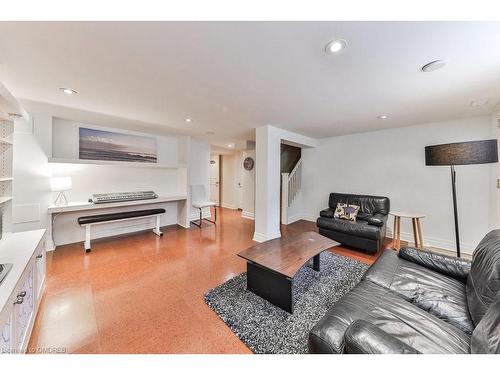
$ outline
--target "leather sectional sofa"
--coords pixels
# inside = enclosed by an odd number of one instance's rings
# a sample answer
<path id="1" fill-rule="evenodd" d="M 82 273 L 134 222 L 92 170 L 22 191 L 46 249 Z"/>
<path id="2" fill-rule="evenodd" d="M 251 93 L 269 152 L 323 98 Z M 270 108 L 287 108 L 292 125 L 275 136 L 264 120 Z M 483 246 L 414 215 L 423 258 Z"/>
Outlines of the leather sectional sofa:
<path id="1" fill-rule="evenodd" d="M 398 253 L 392 250 L 385 250 L 381 256 L 369 269 L 359 284 L 332 306 L 325 316 L 314 326 L 309 335 L 309 353 L 500 353 L 500 230 L 494 230 L 485 236 L 473 253 L 472 261 L 440 255 L 408 247 Z"/>
<path id="2" fill-rule="evenodd" d="M 345 245 L 361 249 L 369 253 L 376 253 L 381 247 L 386 234 L 386 228 L 387 218 L 390 208 L 390 202 L 388 197 L 335 193 L 331 193 L 329 197 L 329 208 L 321 211 L 320 216 L 317 220 L 317 225 L 319 233 Z M 361 208 L 358 213 L 356 222 L 334 218 L 334 213 L 338 203 L 345 203 L 357 205 Z"/>

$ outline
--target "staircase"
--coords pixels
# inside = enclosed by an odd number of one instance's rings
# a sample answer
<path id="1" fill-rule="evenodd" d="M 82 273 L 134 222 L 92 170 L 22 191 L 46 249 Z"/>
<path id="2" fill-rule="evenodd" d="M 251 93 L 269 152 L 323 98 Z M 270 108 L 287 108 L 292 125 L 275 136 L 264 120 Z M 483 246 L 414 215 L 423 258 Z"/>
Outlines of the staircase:
<path id="1" fill-rule="evenodd" d="M 281 223 L 285 225 L 289 223 L 288 220 L 288 213 L 301 189 L 302 177 L 302 159 L 299 159 L 292 171 L 289 173 L 282 173 L 281 196 Z"/>

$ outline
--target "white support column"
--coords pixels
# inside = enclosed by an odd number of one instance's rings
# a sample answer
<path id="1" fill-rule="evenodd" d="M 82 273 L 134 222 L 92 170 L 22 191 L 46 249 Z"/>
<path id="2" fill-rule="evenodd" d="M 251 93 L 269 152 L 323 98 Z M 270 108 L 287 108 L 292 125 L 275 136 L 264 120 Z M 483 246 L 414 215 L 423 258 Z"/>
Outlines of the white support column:
<path id="1" fill-rule="evenodd" d="M 255 227 L 254 240 L 258 242 L 266 241 L 275 238 L 281 237 L 280 228 L 280 139 L 270 126 L 256 128 L 256 161 L 255 220 Z"/>
<path id="2" fill-rule="evenodd" d="M 282 141 L 301 147 L 317 147 L 318 141 L 312 138 L 267 125 L 256 129 L 256 151 L 255 216 L 255 230 L 253 239 L 258 242 L 261 242 L 280 237 L 280 181 L 281 177 L 280 168 L 280 149 Z"/>

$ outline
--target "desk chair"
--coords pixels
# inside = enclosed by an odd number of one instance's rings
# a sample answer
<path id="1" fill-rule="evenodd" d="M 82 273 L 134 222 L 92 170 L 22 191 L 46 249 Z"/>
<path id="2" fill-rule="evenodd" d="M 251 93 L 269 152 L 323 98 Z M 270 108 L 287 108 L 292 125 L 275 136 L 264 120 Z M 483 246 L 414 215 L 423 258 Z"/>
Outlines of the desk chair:
<path id="1" fill-rule="evenodd" d="M 208 200 L 205 185 L 191 185 L 191 194 L 192 206 L 199 210 L 199 222 L 191 221 L 191 223 L 201 228 L 202 220 L 205 220 L 216 225 L 217 213 L 216 203 Z M 215 211 L 214 220 L 207 219 L 202 217 L 202 209 L 206 207 L 212 207 L 213 206 Z"/>

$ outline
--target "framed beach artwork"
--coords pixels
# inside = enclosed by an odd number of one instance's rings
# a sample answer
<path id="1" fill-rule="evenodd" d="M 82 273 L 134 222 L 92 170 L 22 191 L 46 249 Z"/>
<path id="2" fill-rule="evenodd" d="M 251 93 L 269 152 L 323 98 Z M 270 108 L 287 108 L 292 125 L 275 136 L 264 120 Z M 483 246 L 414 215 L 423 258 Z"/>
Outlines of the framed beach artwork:
<path id="1" fill-rule="evenodd" d="M 79 159 L 109 161 L 135 162 L 148 163 L 157 163 L 157 145 L 156 138 L 119 133 L 94 129 L 79 127 Z"/>

